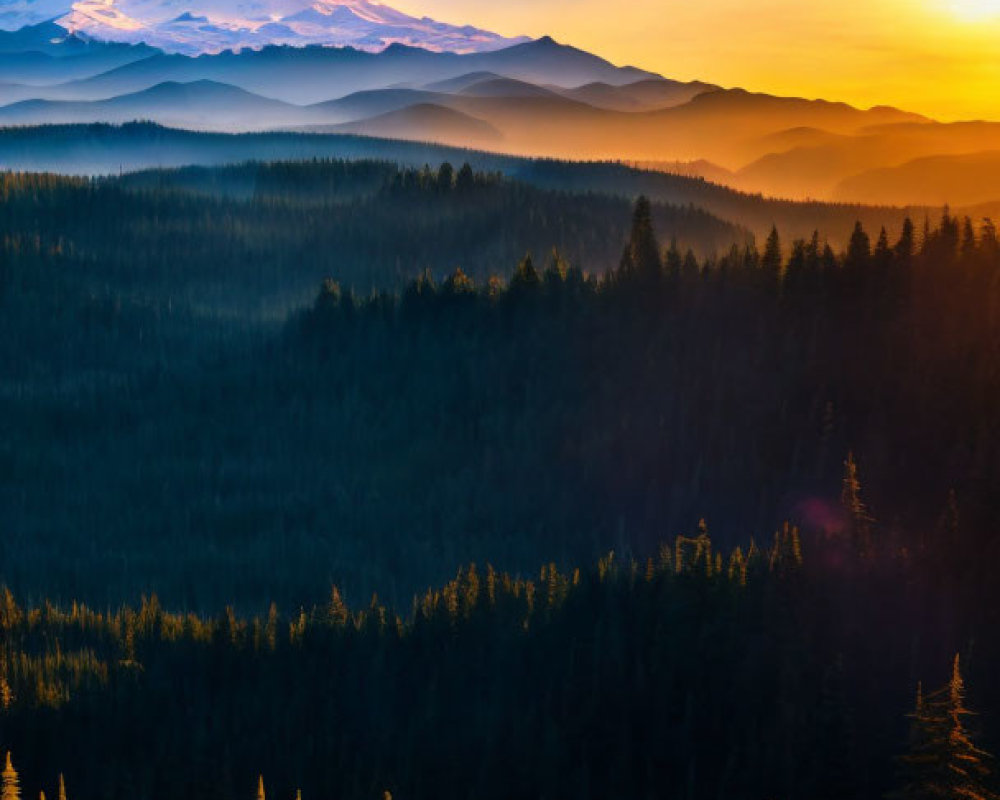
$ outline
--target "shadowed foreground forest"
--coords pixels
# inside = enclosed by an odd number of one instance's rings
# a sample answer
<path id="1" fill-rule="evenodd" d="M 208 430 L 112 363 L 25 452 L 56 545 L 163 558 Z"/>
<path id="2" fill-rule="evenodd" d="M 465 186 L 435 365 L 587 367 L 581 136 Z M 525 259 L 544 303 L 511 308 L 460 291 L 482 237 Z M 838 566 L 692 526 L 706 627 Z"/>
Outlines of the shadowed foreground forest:
<path id="1" fill-rule="evenodd" d="M 1 598 L 0 736 L 13 750 L 26 798 L 40 787 L 78 798 L 251 798 L 261 776 L 257 797 L 383 798 L 437 798 L 760 797 L 825 798 L 897 796 L 990 798 L 990 759 L 980 747 L 982 723 L 968 713 L 998 699 L 988 681 L 997 663 L 996 640 L 968 640 L 948 679 L 949 647 L 975 627 L 965 619 L 953 630 L 937 609 L 942 597 L 938 581 L 887 547 L 861 554 L 854 546 L 868 522 L 858 514 L 843 540 L 805 551 L 796 529 L 784 526 L 767 545 L 718 553 L 704 529 L 664 547 L 642 564 L 606 555 L 593 569 L 561 572 L 551 564 L 525 580 L 470 564 L 442 587 L 422 593 L 401 617 L 376 598 L 352 610 L 335 588 L 327 601 L 285 617 L 276 610 L 248 621 L 228 610 L 214 619 L 165 613 L 155 599 L 105 614 L 80 606 L 23 610 L 9 595 Z"/>
<path id="2" fill-rule="evenodd" d="M 252 797 L 261 774 L 270 797 L 498 797 L 873 798 L 882 796 L 991 798 L 988 751 L 1000 739 L 995 522 L 1000 502 L 1000 244 L 994 224 L 943 216 L 892 236 L 857 228 L 840 254 L 817 238 L 783 243 L 776 229 L 761 248 L 735 230 L 722 246 L 695 239 L 718 222 L 697 212 L 583 195 L 544 193 L 462 168 L 401 172 L 380 165 L 326 165 L 289 200 L 275 164 L 240 186 L 252 168 L 152 173 L 100 181 L 5 175 L 0 210 L 0 510 L 0 577 L 10 590 L 0 601 L 0 739 L 27 790 L 55 793 L 60 771 L 73 798 Z M 463 226 L 479 216 L 502 231 L 510 272 L 498 277 L 489 258 L 462 265 Z M 405 230 L 441 210 L 436 263 L 406 252 Z M 304 282 L 319 264 L 308 302 L 287 317 L 274 301 L 286 274 Z M 280 252 L 267 225 L 299 219 L 295 253 Z M 604 254 L 589 263 L 586 242 L 599 230 Z M 350 240 L 370 242 L 372 271 Z M 579 231 L 577 251 L 555 231 Z M 691 238 L 669 226 L 689 219 Z M 339 209 L 336 199 L 369 197 Z"/>

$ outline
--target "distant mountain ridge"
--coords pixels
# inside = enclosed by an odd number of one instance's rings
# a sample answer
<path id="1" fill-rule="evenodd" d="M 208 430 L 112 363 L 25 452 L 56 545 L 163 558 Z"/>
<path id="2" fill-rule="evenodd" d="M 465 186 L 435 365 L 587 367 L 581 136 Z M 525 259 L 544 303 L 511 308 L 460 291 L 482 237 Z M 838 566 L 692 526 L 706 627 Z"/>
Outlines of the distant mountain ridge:
<path id="1" fill-rule="evenodd" d="M 231 133 L 277 131 L 357 134 L 478 149 L 518 156 L 639 163 L 667 172 L 696 176 L 746 192 L 788 199 L 910 204 L 942 198 L 959 207 L 998 199 L 994 153 L 1000 151 L 1000 123 L 942 123 L 886 105 L 865 109 L 827 100 L 776 96 L 697 81 L 683 82 L 630 66 L 621 66 L 548 37 L 495 47 L 472 28 L 461 29 L 461 36 L 476 39 L 475 47 L 453 42 L 444 50 L 423 39 L 419 47 L 396 40 L 382 48 L 360 40 L 349 46 L 282 44 L 192 55 L 139 44 L 105 41 L 51 20 L 0 33 L 0 126 L 145 121 L 177 128 Z M 226 13 L 288 15 L 295 24 L 312 24 L 351 15 L 385 34 L 396 12 L 367 0 L 320 0 L 202 0 L 197 8 L 181 0 L 112 0 L 103 7 L 111 17 L 127 8 L 147 15 L 172 10 L 167 23 L 190 30 L 214 26 L 211 20 Z M 8 0 L 0 5 L 0 18 L 10 21 L 11 8 L 42 15 L 64 0 Z M 935 168 L 949 172 L 948 180 L 932 174 Z M 437 23 L 420 22 L 429 31 Z"/>
<path id="2" fill-rule="evenodd" d="M 571 87 L 596 81 L 619 86 L 643 80 L 663 80 L 659 75 L 631 67 L 618 67 L 595 55 L 556 42 L 547 37 L 494 51 L 467 53 L 437 52 L 395 43 L 377 54 L 350 47 L 270 46 L 257 50 L 231 51 L 194 57 L 137 46 L 92 44 L 81 50 L 78 38 L 70 37 L 61 45 L 51 45 L 51 53 L 39 53 L 32 49 L 14 53 L 10 34 L 0 34 L 0 64 L 11 67 L 3 72 L 7 85 L 0 88 L 0 106 L 28 99 L 91 101 L 141 91 L 166 81 L 185 82 L 208 80 L 230 84 L 263 96 L 303 105 L 325 101 L 357 92 L 405 85 L 414 88 L 475 73 L 526 82 Z M 60 69 L 77 61 L 81 64 L 60 74 Z"/>
<path id="3" fill-rule="evenodd" d="M 0 29 L 15 30 L 44 23 L 58 26 L 62 34 L 109 42 L 150 45 L 169 52 L 193 55 L 276 45 L 304 45 L 347 46 L 377 52 L 396 42 L 436 51 L 483 52 L 526 41 L 527 37 L 507 37 L 467 25 L 460 26 L 412 16 L 371 0 L 193 0 L 190 6 L 170 0 L 7 0 L 0 9 Z"/>

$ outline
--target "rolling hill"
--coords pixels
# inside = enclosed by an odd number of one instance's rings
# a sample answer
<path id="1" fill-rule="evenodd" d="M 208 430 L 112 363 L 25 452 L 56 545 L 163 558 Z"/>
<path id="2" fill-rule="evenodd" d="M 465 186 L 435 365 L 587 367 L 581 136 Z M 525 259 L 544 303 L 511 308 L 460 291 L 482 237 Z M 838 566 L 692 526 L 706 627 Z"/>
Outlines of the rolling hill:
<path id="1" fill-rule="evenodd" d="M 743 193 L 694 177 L 633 168 L 617 163 L 585 163 L 513 157 L 488 152 L 409 141 L 330 133 L 279 133 L 227 134 L 177 130 L 146 123 L 120 125 L 67 125 L 0 129 L 0 167 L 17 170 L 48 171 L 70 174 L 108 174 L 154 167 L 177 167 L 190 164 L 219 165 L 244 162 L 318 158 L 373 159 L 418 168 L 448 161 L 457 166 L 466 162 L 483 172 L 497 172 L 544 189 L 605 194 L 633 198 L 642 193 L 661 203 L 701 208 L 725 221 L 737 222 L 763 240 L 773 224 L 778 226 L 786 240 L 809 237 L 816 228 L 836 246 L 843 245 L 856 220 L 861 220 L 869 231 L 884 225 L 895 234 L 907 214 L 921 220 L 925 214 L 938 215 L 939 208 L 867 206 L 856 204 L 780 201 Z M 445 116 L 434 109 L 417 122 L 435 122 Z M 389 127 L 399 119 L 391 115 L 379 124 Z M 991 212 L 989 205 L 974 210 L 978 217 Z"/>
<path id="2" fill-rule="evenodd" d="M 935 155 L 912 160 L 897 166 L 870 169 L 842 180 L 831 193 L 834 198 L 847 198 L 869 203 L 899 203 L 901 198 L 912 198 L 925 205 L 940 206 L 950 204 L 977 205 L 996 200 L 1000 194 L 1000 151 L 955 155 Z"/>
<path id="3" fill-rule="evenodd" d="M 202 80 L 189 83 L 165 82 L 145 90 L 102 101 L 80 102 L 35 100 L 19 102 L 0 108 L 0 123 L 7 124 L 92 122 L 96 121 L 123 122 L 139 119 L 155 119 L 163 124 L 211 130 L 253 129 L 264 119 L 264 128 L 281 119 L 294 123 L 307 119 L 307 112 L 295 106 L 258 96 L 235 87 L 211 81 Z"/>
<path id="4" fill-rule="evenodd" d="M 358 122 L 345 123 L 333 128 L 340 132 L 392 139 L 414 140 L 433 143 L 460 140 L 485 146 L 502 143 L 502 134 L 489 124 L 456 110 L 431 103 L 418 103 L 401 109 L 387 112 Z"/>

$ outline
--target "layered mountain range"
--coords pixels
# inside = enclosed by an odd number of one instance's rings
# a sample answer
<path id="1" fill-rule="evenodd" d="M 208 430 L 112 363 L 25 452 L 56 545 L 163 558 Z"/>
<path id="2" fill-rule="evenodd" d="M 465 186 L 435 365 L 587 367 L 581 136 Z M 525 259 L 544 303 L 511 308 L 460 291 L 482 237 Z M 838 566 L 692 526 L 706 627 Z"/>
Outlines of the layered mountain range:
<path id="1" fill-rule="evenodd" d="M 300 0 L 208 0 L 192 11 L 178 0 L 82 0 L 66 11 L 56 0 L 17 0 L 4 6 L 0 18 L 7 27 L 64 10 L 62 15 L 0 33 L 0 125 L 150 121 L 173 127 L 220 132 L 271 131 L 361 135 L 437 143 L 515 155 L 629 162 L 650 169 L 699 177 L 744 191 L 786 198 L 901 205 L 975 205 L 1000 198 L 1000 124 L 990 122 L 942 123 L 889 106 L 862 109 L 823 100 L 771 96 L 699 82 L 681 82 L 633 67 L 617 66 L 597 56 L 551 40 L 515 41 L 482 31 L 413 18 L 366 0 L 305 4 Z M 307 19 L 332 24 L 307 36 L 287 36 L 278 29 L 293 17 L 290 30 L 304 32 Z M 188 39 L 158 39 L 179 18 Z M 219 39 L 217 28 L 252 38 Z"/>

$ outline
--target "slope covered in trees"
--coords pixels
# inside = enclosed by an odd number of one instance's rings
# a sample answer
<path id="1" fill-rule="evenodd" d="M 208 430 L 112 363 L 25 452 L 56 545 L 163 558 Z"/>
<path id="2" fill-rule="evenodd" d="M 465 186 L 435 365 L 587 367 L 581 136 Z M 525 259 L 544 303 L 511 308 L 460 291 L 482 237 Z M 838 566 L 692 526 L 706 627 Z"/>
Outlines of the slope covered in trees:
<path id="1" fill-rule="evenodd" d="M 329 163 L 160 172 L 99 181 L 8 174 L 0 183 L 0 520 L 0 733 L 6 790 L 56 793 L 61 772 L 73 798 L 244 798 L 261 784 L 272 797 L 494 797 L 877 798 L 888 792 L 990 798 L 999 706 L 995 527 L 1000 493 L 1000 245 L 995 226 L 951 216 L 892 236 L 856 225 L 839 253 L 817 236 L 786 242 L 775 228 L 759 248 L 743 237 L 719 256 L 684 244 L 731 228 L 697 211 L 544 190 L 469 170 L 401 171 L 389 165 Z M 923 694 L 906 722 L 917 682 L 936 685 L 958 651 L 947 692 Z M 477 224 L 502 233 L 484 245 Z"/>
<path id="2" fill-rule="evenodd" d="M 263 596 L 291 605 L 337 581 L 355 599 L 376 590 L 399 603 L 458 563 L 490 559 L 503 569 L 587 560 L 612 547 L 638 550 L 705 517 L 727 545 L 795 518 L 811 536 L 828 536 L 844 527 L 837 508 L 842 460 L 852 450 L 868 502 L 886 535 L 915 553 L 950 535 L 956 564 L 989 543 L 998 496 L 997 243 L 992 224 L 976 229 L 946 214 L 937 228 L 874 242 L 860 226 L 840 256 L 815 239 L 783 248 L 776 230 L 760 253 L 751 245 L 708 260 L 658 242 L 657 208 L 640 203 L 618 267 L 599 277 L 559 258 L 523 259 L 507 282 L 453 270 L 419 277 L 401 292 L 353 293 L 347 283 L 326 282 L 311 309 L 278 331 L 260 285 L 280 286 L 347 254 L 288 237 L 289 254 L 269 242 L 267 225 L 286 220 L 286 205 L 336 219 L 338 205 L 308 200 L 317 187 L 296 177 L 297 200 L 282 202 L 282 166 L 268 170 L 167 174 L 188 188 L 66 182 L 56 178 L 11 178 L 4 214 L 2 431 L 3 577 L 18 594 L 115 603 L 155 590 L 171 605 L 215 610 L 227 603 L 250 608 Z M 399 192 L 418 222 L 441 174 L 395 173 L 385 186 L 378 166 L 329 166 L 315 173 L 319 186 L 332 175 L 346 197 L 378 184 L 390 197 L 354 223 L 374 247 L 411 223 L 390 199 Z M 440 225 L 441 240 L 464 236 L 477 202 L 456 199 L 461 175 L 445 196 L 456 222 Z M 472 197 L 540 197 L 531 191 L 473 175 Z M 252 174 L 257 200 L 200 198 L 196 184 L 213 181 L 239 193 Z M 601 198 L 553 195 L 569 215 L 586 213 Z M 549 218 L 521 204 L 512 224 L 532 230 Z M 961 519 L 961 536 L 936 522 L 953 505 Z M 318 219 L 306 216 L 310 237 L 333 236 Z M 629 226 L 627 209 L 621 219 L 594 224 Z M 80 197 L 99 200 L 77 214 Z"/>
<path id="3" fill-rule="evenodd" d="M 59 287 L 73 280 L 90 292 L 106 288 L 142 302 L 168 294 L 179 302 L 242 313 L 253 303 L 275 316 L 306 302 L 323 276 L 334 274 L 361 292 L 397 288 L 426 269 L 452 268 L 460 263 L 477 280 L 504 271 L 527 251 L 546 252 L 556 246 L 580 267 L 599 273 L 613 266 L 627 234 L 628 202 L 622 198 L 585 193 L 571 195 L 445 164 L 440 167 L 402 170 L 383 162 L 309 161 L 305 162 L 148 172 L 100 180 L 17 174 L 0 175 L 0 221 L 11 270 L 32 257 L 53 266 L 29 264 L 8 280 L 54 279 Z M 709 253 L 747 239 L 747 232 L 697 209 L 657 205 L 657 222 L 699 253 Z"/>
<path id="4" fill-rule="evenodd" d="M 915 674 L 941 675 L 956 634 L 924 612 L 937 597 L 916 566 L 883 551 L 877 563 L 852 551 L 839 570 L 829 570 L 824 545 L 803 552 L 797 530 L 784 526 L 766 546 L 717 553 L 704 529 L 663 546 L 642 562 L 623 561 L 610 552 L 590 569 L 561 571 L 552 563 L 524 579 L 477 565 L 464 566 L 450 582 L 414 597 L 411 610 L 398 613 L 377 599 L 351 608 L 334 587 L 326 600 L 299 611 L 242 618 L 229 609 L 214 618 L 167 613 L 154 598 L 104 614 L 83 606 L 23 608 L 8 595 L 0 596 L 0 672 L 7 698 L 0 712 L 0 740 L 18 753 L 18 775 L 8 763 L 9 785 L 70 789 L 74 798 L 236 798 L 258 796 L 337 798 L 458 798 L 660 796 L 759 798 L 873 798 L 899 786 L 902 796 L 988 798 L 988 754 L 973 742 L 958 658 L 948 688 L 918 703 L 908 751 L 904 713 Z M 997 700 L 988 678 L 1000 653 L 977 647 L 971 675 L 993 691 L 975 695 Z M 892 756 L 905 751 L 906 778 L 896 778 Z"/>
<path id="5" fill-rule="evenodd" d="M 503 173 L 506 177 L 544 188 L 577 193 L 598 192 L 631 199 L 643 193 L 655 201 L 683 206 L 693 205 L 734 224 L 748 228 L 762 240 L 774 224 L 789 238 L 808 237 L 815 228 L 838 249 L 844 245 L 855 220 L 861 220 L 868 230 L 884 225 L 896 234 L 908 210 L 841 203 L 783 201 L 744 193 L 699 178 L 634 168 L 619 163 L 566 161 L 515 157 L 454 147 L 347 135 L 290 133 L 218 134 L 171 129 L 147 123 L 130 123 L 119 126 L 100 124 L 0 128 L 0 165 L 15 170 L 104 175 L 160 167 L 227 165 L 248 160 L 262 161 L 301 159 L 374 159 L 394 162 L 405 168 L 420 168 L 425 164 L 470 163 L 476 171 Z M 927 209 L 913 208 L 908 213 L 922 217 Z"/>

